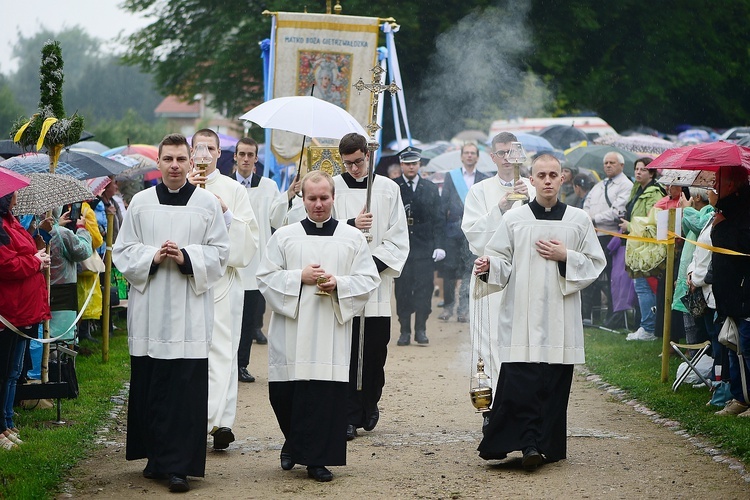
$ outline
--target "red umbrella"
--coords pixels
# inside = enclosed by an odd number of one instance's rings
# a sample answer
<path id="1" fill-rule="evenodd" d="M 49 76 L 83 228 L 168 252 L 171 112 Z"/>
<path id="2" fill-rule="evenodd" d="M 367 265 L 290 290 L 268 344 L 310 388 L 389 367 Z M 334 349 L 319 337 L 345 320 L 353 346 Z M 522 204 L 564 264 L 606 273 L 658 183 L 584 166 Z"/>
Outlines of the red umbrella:
<path id="1" fill-rule="evenodd" d="M 2 167 L 0 167 L 0 198 L 6 195 L 29 185 L 30 183 L 30 179 L 23 175 Z"/>
<path id="2" fill-rule="evenodd" d="M 690 146 L 686 146 L 667 150 L 649 164 L 648 168 L 665 169 L 681 169 L 718 171 L 721 167 L 742 166 L 750 171 L 750 148 L 722 141 L 706 143 Z"/>

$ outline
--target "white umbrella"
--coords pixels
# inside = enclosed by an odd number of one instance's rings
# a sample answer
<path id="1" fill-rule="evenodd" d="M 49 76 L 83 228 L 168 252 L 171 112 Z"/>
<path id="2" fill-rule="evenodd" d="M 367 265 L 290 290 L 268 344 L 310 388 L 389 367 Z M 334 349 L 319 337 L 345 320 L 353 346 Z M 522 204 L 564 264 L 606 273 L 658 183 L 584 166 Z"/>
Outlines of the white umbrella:
<path id="1" fill-rule="evenodd" d="M 240 119 L 254 122 L 261 127 L 292 132 L 309 137 L 316 137 L 338 139 L 351 132 L 356 132 L 368 138 L 367 132 L 352 115 L 340 107 L 312 96 L 292 96 L 272 99 L 261 104 L 240 117 Z"/>
<path id="2" fill-rule="evenodd" d="M 461 159 L 461 151 L 457 149 L 439 155 L 431 159 L 427 165 L 422 169 L 427 172 L 444 172 L 458 168 L 462 166 Z M 477 164 L 477 169 L 482 172 L 487 173 L 497 173 L 497 167 L 490 157 L 489 153 L 480 152 Z"/>

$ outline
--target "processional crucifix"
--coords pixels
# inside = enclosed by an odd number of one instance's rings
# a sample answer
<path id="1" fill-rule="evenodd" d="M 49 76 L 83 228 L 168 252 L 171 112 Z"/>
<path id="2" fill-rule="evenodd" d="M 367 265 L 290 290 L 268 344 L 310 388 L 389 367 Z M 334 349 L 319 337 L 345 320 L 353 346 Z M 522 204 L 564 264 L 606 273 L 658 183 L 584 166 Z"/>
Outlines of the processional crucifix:
<path id="1" fill-rule="evenodd" d="M 370 211 L 374 170 L 375 151 L 379 149 L 380 145 L 374 136 L 380 128 L 377 122 L 377 114 L 379 101 L 381 93 L 388 91 L 393 95 L 401 90 L 393 81 L 388 85 L 382 84 L 382 76 L 385 70 L 378 65 L 369 70 L 373 73 L 372 83 L 366 84 L 361 77 L 353 86 L 360 95 L 363 90 L 368 90 L 372 95 L 370 121 L 366 127 L 369 134 L 367 146 L 369 154 L 368 174 L 365 213 Z M 364 309 L 360 319 L 357 380 L 357 390 L 362 391 L 363 356 L 365 315 Z M 372 235 L 366 228 L 363 232 L 368 243 L 372 241 Z"/>

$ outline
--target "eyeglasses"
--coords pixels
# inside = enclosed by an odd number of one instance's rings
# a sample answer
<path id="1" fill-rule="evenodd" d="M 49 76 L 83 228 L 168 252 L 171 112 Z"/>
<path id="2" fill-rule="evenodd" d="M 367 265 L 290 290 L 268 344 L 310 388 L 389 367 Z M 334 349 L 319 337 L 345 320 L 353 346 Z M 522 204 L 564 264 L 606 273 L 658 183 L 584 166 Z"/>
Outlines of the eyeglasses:
<path id="1" fill-rule="evenodd" d="M 492 152 L 491 155 L 499 158 L 503 158 L 511 151 L 509 150 L 497 150 L 499 151 Z"/>
<path id="2" fill-rule="evenodd" d="M 346 168 L 350 168 L 354 166 L 359 167 L 361 167 L 364 163 L 366 158 L 362 157 L 352 161 L 343 161 L 343 163 Z"/>
<path id="3" fill-rule="evenodd" d="M 706 188 L 707 191 L 712 193 L 716 195 L 718 195 L 719 194 L 717 189 L 712 187 L 710 188 Z"/>

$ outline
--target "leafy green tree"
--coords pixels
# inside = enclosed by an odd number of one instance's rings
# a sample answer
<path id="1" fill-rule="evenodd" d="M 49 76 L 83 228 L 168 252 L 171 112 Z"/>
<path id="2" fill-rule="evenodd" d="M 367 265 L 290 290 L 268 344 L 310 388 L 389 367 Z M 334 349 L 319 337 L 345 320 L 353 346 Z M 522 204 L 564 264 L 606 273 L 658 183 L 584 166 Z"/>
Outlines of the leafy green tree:
<path id="1" fill-rule="evenodd" d="M 162 120 L 154 122 L 148 122 L 141 117 L 138 113 L 131 109 L 126 111 L 123 117 L 118 119 L 103 120 L 91 127 L 91 132 L 95 134 L 96 140 L 106 145 L 113 147 L 124 145 L 129 143 L 134 144 L 157 144 L 170 131 L 166 122 Z"/>
<path id="2" fill-rule="evenodd" d="M 23 113 L 23 108 L 17 103 L 14 95 L 8 84 L 7 79 L 2 75 L 0 75 L 0 139 L 8 139 L 12 125 Z"/>

